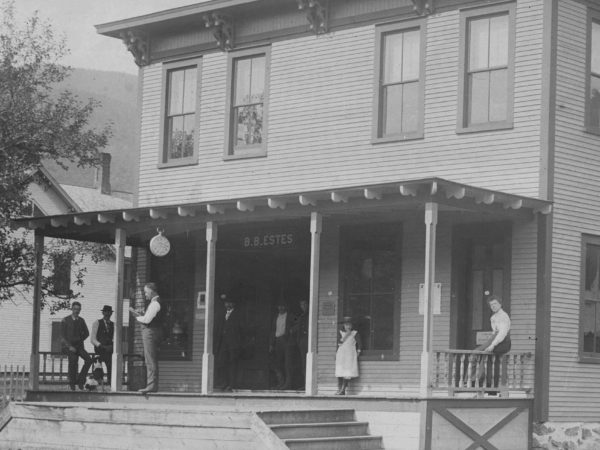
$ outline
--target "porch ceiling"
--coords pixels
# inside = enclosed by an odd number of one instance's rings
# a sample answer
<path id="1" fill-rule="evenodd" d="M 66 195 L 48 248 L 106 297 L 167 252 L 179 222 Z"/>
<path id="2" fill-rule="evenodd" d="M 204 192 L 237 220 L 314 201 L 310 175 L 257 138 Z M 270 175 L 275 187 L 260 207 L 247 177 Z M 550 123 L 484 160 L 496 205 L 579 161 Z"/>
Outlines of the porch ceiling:
<path id="1" fill-rule="evenodd" d="M 335 214 L 365 211 L 404 209 L 419 209 L 425 202 L 437 202 L 441 209 L 478 211 L 502 217 L 533 218 L 535 213 L 548 214 L 552 211 L 552 202 L 477 187 L 437 178 L 429 178 L 393 183 L 365 185 L 333 189 L 268 196 L 220 200 L 205 202 L 153 206 L 103 211 L 80 212 L 35 218 L 20 218 L 13 221 L 16 226 L 33 229 L 44 236 L 105 243 L 114 243 L 116 228 L 123 228 L 126 232 L 128 245 L 139 245 L 159 228 L 168 227 L 170 233 L 204 228 L 207 221 L 226 223 L 268 220 L 309 216 L 311 211 L 319 211 L 325 214 Z"/>

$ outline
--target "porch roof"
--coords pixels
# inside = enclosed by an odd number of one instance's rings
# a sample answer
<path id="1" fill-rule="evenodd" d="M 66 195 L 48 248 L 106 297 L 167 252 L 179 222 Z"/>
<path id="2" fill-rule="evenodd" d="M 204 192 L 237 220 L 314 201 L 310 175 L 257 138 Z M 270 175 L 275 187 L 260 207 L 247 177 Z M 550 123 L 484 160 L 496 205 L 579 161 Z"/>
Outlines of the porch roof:
<path id="1" fill-rule="evenodd" d="M 437 202 L 442 210 L 465 210 L 478 211 L 501 217 L 516 217 L 533 218 L 535 213 L 548 214 L 552 211 L 552 202 L 473 186 L 433 177 L 424 179 L 381 184 L 364 185 L 341 188 L 244 198 L 232 198 L 203 202 L 147 206 L 143 207 L 72 213 L 34 218 L 20 218 L 13 221 L 16 226 L 32 228 L 43 236 L 113 244 L 116 228 L 126 230 L 128 245 L 139 245 L 158 228 L 168 227 L 170 233 L 204 227 L 206 222 L 213 221 L 226 223 L 308 217 L 311 211 L 319 211 L 326 214 L 382 208 L 386 210 L 401 209 L 417 209 L 427 202 Z"/>

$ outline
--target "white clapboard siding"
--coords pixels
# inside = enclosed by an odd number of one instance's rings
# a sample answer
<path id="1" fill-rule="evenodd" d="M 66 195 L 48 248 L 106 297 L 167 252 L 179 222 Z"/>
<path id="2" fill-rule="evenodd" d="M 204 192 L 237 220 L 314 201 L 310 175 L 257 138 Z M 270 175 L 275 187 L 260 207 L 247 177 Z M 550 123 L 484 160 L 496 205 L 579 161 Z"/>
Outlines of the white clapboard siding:
<path id="1" fill-rule="evenodd" d="M 580 363 L 578 357 L 579 342 L 581 255 L 581 233 L 600 235 L 600 192 L 598 175 L 600 168 L 600 137 L 584 133 L 587 31 L 587 8 L 583 2 L 565 0 L 558 2 L 558 17 L 556 109 L 556 129 L 554 191 L 555 206 L 554 213 L 552 276 L 552 300 L 550 368 L 550 420 L 561 421 L 597 421 L 600 408 L 600 365 Z"/>
<path id="2" fill-rule="evenodd" d="M 265 195 L 434 176 L 525 195 L 537 196 L 539 192 L 541 82 L 542 78 L 542 41 L 541 0 L 521 1 L 517 3 L 514 110 L 514 129 L 481 133 L 456 134 L 457 93 L 459 74 L 459 11 L 442 11 L 426 19 L 427 50 L 425 73 L 425 138 L 409 141 L 371 145 L 372 106 L 374 74 L 375 26 L 364 26 L 337 31 L 321 36 L 304 36 L 272 43 L 268 114 L 267 157 L 223 162 L 226 108 L 227 53 L 210 53 L 203 57 L 200 97 L 199 165 L 157 169 L 160 134 L 160 101 L 162 85 L 162 65 L 154 64 L 143 69 L 143 89 L 139 200 L 140 206 Z"/>
<path id="3" fill-rule="evenodd" d="M 13 301 L 1 302 L 0 307 L 0 324 L 3 331 L 3 338 L 0 342 L 0 367 L 4 368 L 4 365 L 30 365 L 32 326 L 32 293 L 26 295 L 18 295 Z M 81 265 L 87 268 L 83 287 L 72 286 L 74 290 L 81 293 L 81 297 L 77 299 L 82 305 L 81 317 L 85 320 L 90 332 L 94 321 L 102 317 L 101 310 L 105 303 L 114 307 L 114 302 L 116 286 L 116 275 L 114 262 L 108 261 L 97 263 L 92 262 L 89 258 L 85 258 Z M 52 330 L 52 322 L 59 321 L 70 314 L 67 309 L 52 315 L 48 308 L 44 308 L 41 313 L 39 350 L 43 352 L 51 352 Z M 128 314 L 129 300 L 124 300 L 124 325 L 128 326 Z M 88 352 L 95 351 L 88 337 L 84 344 Z"/>

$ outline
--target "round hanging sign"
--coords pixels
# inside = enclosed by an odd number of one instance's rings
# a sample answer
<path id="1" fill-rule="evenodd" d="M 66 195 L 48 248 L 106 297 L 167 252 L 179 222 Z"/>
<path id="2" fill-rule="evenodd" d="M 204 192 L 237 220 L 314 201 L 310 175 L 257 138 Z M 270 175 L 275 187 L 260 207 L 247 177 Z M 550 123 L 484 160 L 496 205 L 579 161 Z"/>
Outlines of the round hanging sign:
<path id="1" fill-rule="evenodd" d="M 167 255 L 169 253 L 171 246 L 169 240 L 164 236 L 162 231 L 158 229 L 158 235 L 155 236 L 150 240 L 149 247 L 153 255 L 160 257 Z"/>

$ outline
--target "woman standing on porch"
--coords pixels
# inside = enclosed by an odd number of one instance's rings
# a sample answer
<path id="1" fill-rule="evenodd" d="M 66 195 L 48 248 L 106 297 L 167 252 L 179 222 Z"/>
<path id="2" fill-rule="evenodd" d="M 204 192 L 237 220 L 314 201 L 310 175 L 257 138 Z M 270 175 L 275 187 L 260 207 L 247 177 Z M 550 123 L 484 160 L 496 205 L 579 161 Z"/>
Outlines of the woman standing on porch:
<path id="1" fill-rule="evenodd" d="M 338 379 L 338 390 L 335 395 L 345 395 L 350 379 L 358 377 L 359 373 L 358 368 L 358 357 L 362 348 L 360 336 L 356 330 L 353 330 L 353 326 L 351 317 L 344 317 L 342 322 L 344 330 L 340 330 L 340 337 L 339 346 L 336 355 L 335 375 Z"/>

